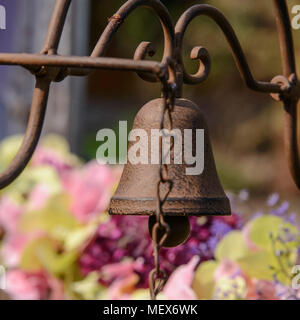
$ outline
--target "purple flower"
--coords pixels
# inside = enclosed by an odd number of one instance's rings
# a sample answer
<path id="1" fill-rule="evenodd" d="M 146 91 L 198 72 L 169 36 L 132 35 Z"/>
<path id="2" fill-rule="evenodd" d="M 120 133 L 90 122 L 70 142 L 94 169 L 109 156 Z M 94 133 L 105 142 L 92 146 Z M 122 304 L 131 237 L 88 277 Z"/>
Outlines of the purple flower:
<path id="1" fill-rule="evenodd" d="M 271 206 L 275 206 L 278 202 L 279 198 L 279 194 L 278 193 L 275 193 L 271 194 L 268 198 L 267 202 L 268 206 L 273 207 Z"/>
<path id="2" fill-rule="evenodd" d="M 247 201 L 249 198 L 249 192 L 246 190 L 244 189 L 240 191 L 238 195 L 238 198 L 243 201 Z"/>
<path id="3" fill-rule="evenodd" d="M 222 237 L 232 230 L 232 228 L 227 224 L 221 221 L 216 220 L 214 221 L 213 222 L 211 228 L 211 233 L 215 235 L 216 237 L 220 238 Z"/>
<path id="4" fill-rule="evenodd" d="M 219 239 L 215 236 L 213 237 L 211 237 L 208 241 L 208 246 L 210 251 L 213 252 L 214 252 L 217 245 L 219 241 Z"/>
<path id="5" fill-rule="evenodd" d="M 286 220 L 291 223 L 291 224 L 296 225 L 296 219 L 297 221 L 296 216 L 296 214 L 295 213 L 291 213 L 287 218 Z"/>
<path id="6" fill-rule="evenodd" d="M 288 209 L 289 209 L 290 203 L 288 201 L 284 201 L 278 208 L 272 210 L 271 213 L 271 214 L 279 216 L 282 216 L 287 213 Z"/>
<path id="7" fill-rule="evenodd" d="M 102 223 L 99 227 L 96 237 L 85 250 L 79 261 L 81 270 L 85 275 L 93 271 L 101 271 L 104 265 L 118 263 L 126 258 L 131 258 L 139 261 L 139 264 L 135 264 L 134 272 L 140 277 L 137 287 L 148 287 L 148 274 L 154 266 L 153 261 L 153 248 L 152 241 L 148 232 L 148 217 L 122 216 L 117 217 L 112 217 L 108 222 Z M 214 258 L 213 254 L 215 247 L 220 239 L 229 231 L 239 228 L 240 224 L 240 220 L 234 213 L 231 217 L 208 217 L 204 222 L 195 217 L 190 217 L 191 233 L 189 239 L 182 245 L 171 249 L 162 248 L 160 252 L 160 259 L 161 267 L 170 275 L 179 265 L 186 264 L 195 256 L 199 256 L 202 262 Z M 100 282 L 106 285 L 111 283 L 106 279 L 100 278 Z"/>

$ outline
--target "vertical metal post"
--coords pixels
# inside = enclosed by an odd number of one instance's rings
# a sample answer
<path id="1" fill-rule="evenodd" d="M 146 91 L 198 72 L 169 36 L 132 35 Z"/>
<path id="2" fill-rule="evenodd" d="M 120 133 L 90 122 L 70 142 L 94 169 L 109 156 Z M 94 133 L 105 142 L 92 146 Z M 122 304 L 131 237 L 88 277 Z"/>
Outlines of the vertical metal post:
<path id="1" fill-rule="evenodd" d="M 68 134 L 72 152 L 79 153 L 83 151 L 80 148 L 82 142 L 83 124 L 83 114 L 88 102 L 87 95 L 87 81 L 86 77 L 71 77 L 71 84 L 70 88 L 72 93 L 70 103 L 72 109 L 69 115 L 69 124 Z M 90 10 L 91 1 L 73 1 L 71 9 L 72 23 L 72 53 L 79 56 L 87 56 L 88 54 L 89 44 Z"/>

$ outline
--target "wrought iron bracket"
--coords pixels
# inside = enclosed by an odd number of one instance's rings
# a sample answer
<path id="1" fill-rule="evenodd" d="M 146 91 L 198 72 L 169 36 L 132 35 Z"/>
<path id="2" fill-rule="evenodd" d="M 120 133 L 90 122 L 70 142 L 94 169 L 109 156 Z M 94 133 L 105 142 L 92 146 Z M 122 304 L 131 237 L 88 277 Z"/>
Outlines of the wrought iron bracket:
<path id="1" fill-rule="evenodd" d="M 292 175 L 300 190 L 300 164 L 297 139 L 297 104 L 299 100 L 300 85 L 296 73 L 294 49 L 289 17 L 286 0 L 273 0 L 280 42 L 283 67 L 283 76 L 276 77 L 270 82 L 255 81 L 239 41 L 230 23 L 219 10 L 209 5 L 201 4 L 193 6 L 183 13 L 175 26 L 167 9 L 159 0 L 129 0 L 112 16 L 89 57 L 67 56 L 59 56 L 57 52 L 67 14 L 72 0 L 57 0 L 50 21 L 43 48 L 39 54 L 18 54 L 0 53 L 0 65 L 19 65 L 33 73 L 36 78 L 36 85 L 34 91 L 29 121 L 22 145 L 15 158 L 6 170 L 0 174 L 0 190 L 15 180 L 27 165 L 37 145 L 43 125 L 44 119 L 51 82 L 59 82 L 69 76 L 86 76 L 96 69 L 131 71 L 136 72 L 142 79 L 152 82 L 161 81 L 164 86 L 168 85 L 172 90 L 176 89 L 177 96 L 181 96 L 181 89 L 183 84 L 195 85 L 207 80 L 210 70 L 210 59 L 208 51 L 199 45 L 191 50 L 190 59 L 199 60 L 199 70 L 194 74 L 190 74 L 186 71 L 182 56 L 184 34 L 193 18 L 204 15 L 212 19 L 220 27 L 230 46 L 237 67 L 246 86 L 255 91 L 269 93 L 277 100 L 283 100 L 286 115 L 285 138 L 285 145 Z M 150 8 L 158 17 L 162 27 L 164 36 L 164 53 L 161 61 L 146 61 L 146 56 L 152 56 L 156 53 L 154 47 L 150 42 L 142 42 L 136 50 L 133 59 L 104 58 L 106 50 L 109 46 L 114 35 L 132 12 L 142 6 Z"/>

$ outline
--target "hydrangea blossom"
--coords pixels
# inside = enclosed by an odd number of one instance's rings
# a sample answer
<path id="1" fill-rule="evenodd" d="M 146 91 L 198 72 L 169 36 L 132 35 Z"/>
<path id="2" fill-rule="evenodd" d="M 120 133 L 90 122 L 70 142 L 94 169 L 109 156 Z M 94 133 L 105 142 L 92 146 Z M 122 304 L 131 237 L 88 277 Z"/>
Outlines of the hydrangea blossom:
<path id="1" fill-rule="evenodd" d="M 95 238 L 89 246 L 85 249 L 80 260 L 81 271 L 86 275 L 94 271 L 101 271 L 104 266 L 108 264 L 117 263 L 127 258 L 137 259 L 141 262 L 136 266 L 134 270 L 139 277 L 138 287 L 146 288 L 148 285 L 148 275 L 153 267 L 153 251 L 152 242 L 148 230 L 148 217 L 124 216 L 113 217 L 107 222 L 100 225 Z M 200 257 L 202 262 L 213 258 L 215 246 L 219 240 L 232 230 L 240 228 L 240 220 L 236 214 L 229 218 L 225 217 L 210 217 L 200 220 L 196 217 L 190 217 L 191 233 L 185 244 L 174 248 L 166 249 L 161 249 L 161 267 L 170 274 L 179 266 L 187 263 L 195 256 Z M 101 282 L 107 283 L 107 279 L 101 278 Z"/>
<path id="2" fill-rule="evenodd" d="M 128 299 L 139 296 L 143 298 L 148 297 L 148 275 L 153 266 L 153 246 L 148 230 L 148 217 L 128 216 L 109 217 L 106 211 L 111 196 L 120 176 L 121 170 L 98 164 L 94 161 L 84 165 L 73 155 L 69 153 L 67 143 L 56 136 L 53 142 L 41 143 L 29 166 L 12 187 L 0 194 L 0 220 L 1 262 L 7 269 L 8 292 L 13 299 L 59 299 L 77 297 L 84 299 Z M 282 276 L 290 267 L 288 257 L 295 262 L 296 255 L 300 256 L 300 237 L 296 214 L 291 211 L 289 202 L 283 201 L 277 193 L 271 194 L 263 206 L 253 209 L 250 219 L 244 219 L 241 215 L 244 207 L 250 208 L 251 197 L 247 190 L 243 190 L 236 195 L 229 194 L 234 213 L 230 216 L 190 217 L 191 231 L 189 238 L 183 245 L 169 249 L 162 249 L 160 253 L 161 268 L 167 271 L 169 278 L 163 292 L 163 297 L 171 299 L 190 299 L 203 298 L 202 292 L 212 299 L 300 299 L 300 291 L 291 288 Z M 204 286 L 198 293 L 195 283 L 202 285 L 197 270 L 206 266 Z M 264 228 L 259 228 L 253 233 L 253 224 L 257 219 L 270 220 L 270 225 L 265 223 Z M 248 270 L 237 258 L 237 254 L 246 254 Z M 222 246 L 233 234 L 238 234 L 238 240 Z M 266 271 L 254 275 L 250 272 L 255 268 Z M 280 233 L 272 227 L 279 222 Z M 207 277 L 210 277 L 211 287 L 207 286 Z M 273 260 L 264 260 L 271 253 Z M 261 247 L 267 247 L 269 251 L 263 252 Z M 36 253 L 42 249 L 45 254 L 41 255 Z M 8 159 L 13 153 L 9 147 Z M 271 278 L 266 276 L 267 271 L 271 272 Z"/>

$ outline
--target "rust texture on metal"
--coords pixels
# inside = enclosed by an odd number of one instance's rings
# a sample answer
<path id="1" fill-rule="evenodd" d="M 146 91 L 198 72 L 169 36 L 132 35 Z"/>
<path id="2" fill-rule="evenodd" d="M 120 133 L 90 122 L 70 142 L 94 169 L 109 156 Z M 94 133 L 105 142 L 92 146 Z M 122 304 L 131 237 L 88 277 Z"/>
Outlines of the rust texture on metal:
<path id="1" fill-rule="evenodd" d="M 166 218 L 164 214 L 163 207 L 173 188 L 174 181 L 170 179 L 168 172 L 168 166 L 162 163 L 162 158 L 159 159 L 159 166 L 157 171 L 158 175 L 157 179 L 153 182 L 156 187 L 156 208 L 154 218 L 153 227 L 149 225 L 153 243 L 154 269 L 149 274 L 149 284 L 150 296 L 152 300 L 156 300 L 157 296 L 164 286 L 167 280 L 167 275 L 165 271 L 160 268 L 159 254 L 160 250 L 165 244 L 168 241 L 171 230 L 170 225 L 166 222 Z M 171 85 L 166 78 L 162 78 L 162 90 L 163 100 L 161 106 L 159 122 L 159 129 L 161 130 L 165 128 L 165 120 L 168 119 L 168 127 L 170 131 L 173 126 L 173 119 L 172 115 L 174 110 L 175 100 L 175 87 Z M 160 137 L 159 145 L 162 145 L 162 137 Z M 166 186 L 163 194 L 161 186 Z M 171 146 L 169 151 L 173 150 L 173 146 Z M 167 113 L 168 118 L 165 117 Z"/>
<path id="2" fill-rule="evenodd" d="M 162 164 L 162 154 L 160 150 L 159 163 L 151 165 L 151 149 L 152 141 L 148 141 L 148 158 L 145 164 L 133 164 L 128 162 L 125 167 L 118 187 L 110 203 L 109 213 L 115 215 L 149 215 L 149 231 L 152 236 L 154 248 L 155 266 L 149 276 L 151 298 L 154 300 L 166 281 L 166 273 L 159 268 L 159 252 L 162 247 L 171 247 L 179 245 L 187 239 L 190 229 L 188 216 L 217 215 L 227 215 L 231 213 L 229 201 L 220 183 L 217 173 L 209 137 L 208 129 L 201 111 L 194 103 L 185 99 L 169 99 L 173 102 L 169 105 L 168 100 L 164 94 L 163 98 L 151 101 L 140 110 L 135 119 L 133 129 L 144 129 L 150 138 L 152 130 L 166 128 L 170 129 L 175 128 L 181 132 L 181 136 L 184 136 L 184 130 L 190 128 L 194 134 L 198 128 L 204 130 L 204 142 L 205 158 L 203 174 L 186 176 L 186 166 L 183 155 L 181 160 L 182 164 L 174 164 L 175 152 L 174 141 L 171 145 L 169 165 Z M 196 149 L 196 138 L 193 134 L 192 151 Z M 163 136 L 161 136 L 158 144 L 161 149 Z M 181 149 L 184 150 L 184 141 L 181 141 Z M 129 148 L 133 145 L 131 141 Z"/>
<path id="3" fill-rule="evenodd" d="M 145 81 L 162 82 L 162 98 L 151 102 L 140 111 L 136 119 L 135 126 L 146 129 L 172 127 L 183 128 L 205 128 L 205 170 L 201 176 L 187 176 L 183 174 L 184 165 L 165 165 L 160 162 L 158 165 L 137 165 L 133 168 L 129 163 L 125 168 L 118 190 L 111 203 L 110 214 L 146 214 L 153 217 L 148 226 L 152 234 L 154 246 L 155 268 L 150 274 L 150 286 L 151 296 L 154 300 L 166 281 L 166 273 L 159 267 L 159 251 L 162 246 L 172 245 L 184 240 L 189 227 L 186 218 L 190 215 L 225 215 L 230 213 L 229 202 L 219 182 L 209 141 L 207 128 L 200 110 L 192 102 L 180 98 L 183 84 L 197 84 L 206 80 L 210 71 L 210 57 L 208 51 L 200 45 L 192 49 L 190 56 L 192 60 L 199 60 L 199 70 L 194 74 L 189 74 L 185 68 L 182 56 L 184 35 L 189 25 L 196 17 L 205 15 L 213 20 L 220 27 L 231 49 L 236 65 L 246 86 L 255 91 L 269 93 L 275 100 L 283 102 L 285 115 L 285 147 L 291 173 L 296 184 L 300 190 L 300 165 L 297 134 L 297 106 L 300 96 L 300 86 L 296 71 L 295 55 L 289 16 L 286 0 L 273 0 L 282 57 L 283 75 L 275 76 L 269 83 L 255 80 L 237 36 L 230 23 L 217 8 L 203 4 L 193 6 L 184 12 L 175 26 L 167 9 L 159 0 L 129 0 L 110 18 L 94 49 L 89 57 L 69 56 L 58 55 L 58 48 L 71 0 L 57 0 L 52 14 L 42 50 L 39 54 L 20 54 L 0 53 L 0 65 L 18 65 L 30 71 L 35 76 L 36 81 L 28 125 L 22 144 L 16 156 L 6 170 L 0 174 L 0 190 L 15 180 L 27 165 L 37 145 L 43 125 L 51 83 L 61 81 L 69 76 L 87 76 L 96 69 L 134 71 Z M 160 21 L 164 36 L 164 52 L 161 61 L 145 61 L 146 57 L 155 55 L 154 45 L 149 42 L 143 42 L 137 47 L 133 59 L 110 58 L 104 56 L 114 36 L 129 15 L 140 7 L 151 8 Z M 178 223 L 183 225 L 182 234 L 172 239 L 172 231 Z"/>
<path id="4" fill-rule="evenodd" d="M 294 46 L 288 10 L 286 1 L 278 0 L 273 0 L 275 8 L 277 26 L 279 37 L 282 62 L 283 75 L 279 77 L 274 77 L 274 82 L 278 81 L 278 83 L 287 89 L 284 93 L 277 95 L 272 95 L 275 100 L 282 100 L 284 105 L 285 120 L 284 127 L 284 140 L 286 155 L 292 177 L 299 190 L 300 188 L 300 164 L 297 128 L 297 108 L 300 97 L 300 82 L 296 73 L 296 66 Z"/>
<path id="5" fill-rule="evenodd" d="M 226 18 L 219 10 L 212 6 L 208 5 L 195 5 L 187 10 L 179 19 L 175 29 L 176 37 L 176 42 L 178 50 L 181 51 L 184 34 L 191 21 L 198 16 L 204 15 L 210 18 L 218 24 L 224 34 L 233 54 L 236 64 L 244 82 L 252 90 L 263 92 L 282 92 L 282 88 L 277 84 L 267 82 L 255 81 L 242 48 L 233 28 Z M 183 79 L 186 84 L 194 84 L 199 83 L 206 79 L 207 75 L 206 67 L 196 75 L 192 76 L 187 73 L 184 68 L 183 63 L 180 63 L 183 70 Z M 208 60 L 206 53 L 201 56 L 203 57 L 201 60 L 200 47 L 193 48 L 199 54 L 195 54 L 192 50 L 193 58 L 200 56 L 201 64 L 205 64 L 205 59 Z"/>
<path id="6" fill-rule="evenodd" d="M 185 129 L 192 129 L 194 133 L 196 129 L 204 129 L 205 134 L 204 139 L 204 169 L 202 175 L 186 175 L 186 170 L 187 166 L 182 158 L 182 164 L 174 164 L 174 149 L 170 153 L 170 163 L 168 166 L 168 179 L 173 182 L 172 190 L 168 195 L 164 204 L 163 209 L 164 215 L 180 216 L 201 215 L 226 215 L 230 214 L 230 205 L 222 187 L 218 177 L 214 160 L 207 126 L 203 115 L 199 107 L 189 100 L 183 99 L 176 99 L 172 114 L 172 121 L 174 128 L 179 129 L 183 138 Z M 152 142 L 148 141 L 148 164 L 133 164 L 129 162 L 125 166 L 121 180 L 114 196 L 111 201 L 110 210 L 110 214 L 153 215 L 156 211 L 156 196 L 157 192 L 156 185 L 160 177 L 158 169 L 161 164 L 151 164 L 151 146 Z M 156 99 L 146 104 L 138 113 L 134 122 L 133 129 L 140 128 L 144 129 L 150 138 L 152 129 L 160 129 L 161 114 L 163 107 L 163 99 Z M 168 191 L 169 185 L 164 183 L 161 187 L 161 192 L 164 194 Z M 196 138 L 193 133 L 193 150 L 195 150 Z M 167 129 L 168 123 L 167 117 L 164 122 L 164 127 Z M 182 139 L 182 150 L 184 150 L 184 139 Z M 130 142 L 129 147 L 134 144 L 134 142 Z"/>
<path id="7" fill-rule="evenodd" d="M 39 54 L 0 54 L 0 65 L 19 65 L 31 71 L 36 77 L 37 87 L 34 91 L 30 119 L 23 143 L 18 154 L 11 164 L 0 176 L 0 188 L 3 188 L 13 181 L 22 171 L 30 159 L 36 146 L 43 124 L 49 88 L 52 81 L 61 81 L 68 76 L 86 76 L 95 69 L 121 70 L 137 72 L 143 79 L 150 81 L 160 81 L 167 72 L 171 75 L 170 62 L 175 66 L 175 75 L 173 79 L 177 86 L 177 96 L 180 97 L 182 83 L 195 84 L 204 81 L 209 74 L 210 66 L 210 59 L 207 50 L 202 47 L 195 47 L 191 53 L 191 58 L 200 60 L 200 66 L 198 72 L 193 75 L 188 74 L 183 64 L 182 57 L 182 43 L 185 31 L 192 20 L 199 15 L 206 15 L 215 21 L 222 30 L 230 46 L 241 76 L 248 87 L 252 90 L 277 94 L 276 98 L 284 101 L 286 117 L 285 137 L 287 153 L 292 175 L 298 187 L 300 187 L 300 167 L 298 155 L 296 109 L 300 94 L 299 81 L 296 75 L 294 49 L 289 16 L 285 0 L 273 0 L 280 41 L 283 66 L 283 78 L 290 79 L 292 75 L 294 80 L 289 82 L 290 86 L 284 86 L 276 81 L 264 82 L 254 80 L 243 50 L 231 25 L 221 12 L 212 6 L 203 4 L 193 6 L 182 15 L 174 28 L 169 12 L 159 0 L 129 0 L 113 15 L 90 56 L 89 57 L 59 56 L 57 52 L 66 17 L 72 0 L 57 0 L 50 21 L 43 48 Z M 143 42 L 137 49 L 133 59 L 103 58 L 105 53 L 114 35 L 127 18 L 133 11 L 142 6 L 147 7 L 153 10 L 160 20 L 164 34 L 165 47 L 162 62 L 143 61 L 146 56 L 155 54 L 154 46 L 147 42 Z"/>

